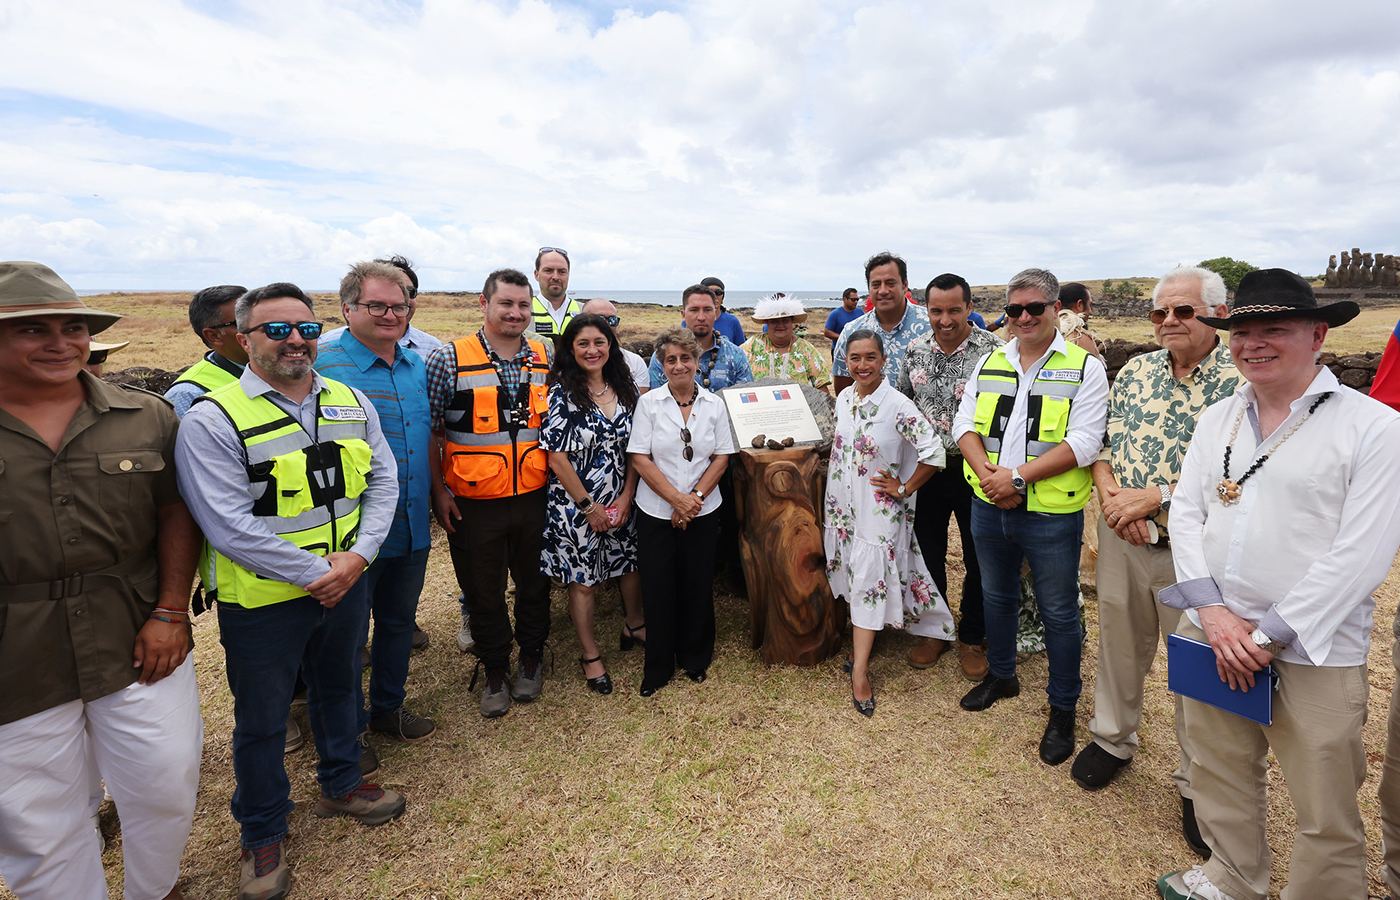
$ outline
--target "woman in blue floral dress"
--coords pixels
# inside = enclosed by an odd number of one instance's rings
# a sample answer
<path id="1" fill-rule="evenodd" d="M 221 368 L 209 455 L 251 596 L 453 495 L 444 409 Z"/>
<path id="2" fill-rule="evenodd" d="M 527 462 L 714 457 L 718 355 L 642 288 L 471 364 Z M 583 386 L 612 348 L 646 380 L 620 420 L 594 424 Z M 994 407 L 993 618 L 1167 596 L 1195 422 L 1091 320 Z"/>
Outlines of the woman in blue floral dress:
<path id="1" fill-rule="evenodd" d="M 639 478 L 625 455 L 638 392 L 611 326 L 600 315 L 584 314 L 573 317 L 562 334 L 550 378 L 548 419 L 541 432 L 541 446 L 549 452 L 548 517 L 541 571 L 568 584 L 568 608 L 584 653 L 579 659 L 588 688 L 600 694 L 612 693 L 612 683 L 601 658 L 594 631 L 596 585 L 618 577 L 626 614 L 623 647 L 630 645 L 629 637 L 644 644 L 642 609 L 637 564 L 637 537 L 631 509 Z"/>
<path id="2" fill-rule="evenodd" d="M 876 703 L 868 674 L 868 661 L 875 633 L 885 627 L 902 628 L 920 636 L 946 640 L 954 636 L 953 616 L 926 567 L 914 536 L 915 491 L 946 462 L 944 448 L 913 401 L 891 388 L 884 375 L 885 354 L 880 336 L 862 328 L 847 340 L 847 364 L 854 384 L 838 395 L 825 510 L 825 550 L 832 594 L 847 598 L 853 629 L 853 654 L 849 664 L 854 708 L 871 717 Z"/>

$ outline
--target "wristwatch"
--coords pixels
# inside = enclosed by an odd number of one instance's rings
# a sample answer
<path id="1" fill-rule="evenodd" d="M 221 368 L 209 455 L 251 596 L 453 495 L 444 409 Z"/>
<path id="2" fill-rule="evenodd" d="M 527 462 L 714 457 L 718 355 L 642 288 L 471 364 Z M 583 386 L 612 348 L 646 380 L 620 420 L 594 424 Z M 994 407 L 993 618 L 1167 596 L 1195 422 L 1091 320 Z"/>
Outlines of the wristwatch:
<path id="1" fill-rule="evenodd" d="M 700 489 L 696 488 L 692 489 L 691 493 L 698 497 L 703 503 L 705 499 L 705 495 Z"/>
<path id="2" fill-rule="evenodd" d="M 1160 511 L 1169 511 L 1172 500 L 1172 492 L 1168 484 L 1158 484 L 1161 495 Z"/>
<path id="3" fill-rule="evenodd" d="M 1252 641 L 1258 646 L 1275 656 L 1279 655 L 1283 650 L 1287 648 L 1285 644 L 1275 641 L 1260 629 L 1256 628 L 1250 635 Z"/>
<path id="4" fill-rule="evenodd" d="M 1024 478 L 1020 476 L 1018 467 L 1012 469 L 1011 473 L 1012 477 L 1012 485 L 1017 491 L 1026 490 L 1028 482 Z"/>
<path id="5" fill-rule="evenodd" d="M 907 498 L 906 488 L 906 484 L 904 482 L 900 482 L 897 489 L 897 494 L 899 498 L 903 499 Z"/>

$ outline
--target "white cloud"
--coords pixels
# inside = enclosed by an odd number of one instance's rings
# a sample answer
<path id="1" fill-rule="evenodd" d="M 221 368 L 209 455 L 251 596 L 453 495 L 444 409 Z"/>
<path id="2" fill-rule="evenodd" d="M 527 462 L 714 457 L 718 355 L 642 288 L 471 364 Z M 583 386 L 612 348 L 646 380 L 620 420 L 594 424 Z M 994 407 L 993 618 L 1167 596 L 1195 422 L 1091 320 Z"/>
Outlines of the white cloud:
<path id="1" fill-rule="evenodd" d="M 907 256 L 916 283 L 948 268 L 991 283 L 1030 263 L 1074 277 L 1153 273 L 1178 262 L 1224 254 L 1316 272 L 1340 245 L 1394 249 L 1400 102 L 1400 9 L 1363 4 L 1153 2 L 957 3 L 710 0 L 608 15 L 545 0 L 424 0 L 420 8 L 392 1 L 264 0 L 217 6 L 218 17 L 172 0 L 9 2 L 0 9 L 0 232 L 6 254 L 44 258 L 82 287 L 193 287 L 217 281 L 289 280 L 324 288 L 353 260 L 397 250 L 424 264 L 430 287 L 473 288 L 497 265 L 527 267 L 541 243 L 569 246 L 579 288 L 678 287 L 703 272 L 724 271 L 735 288 L 837 288 L 857 279 L 865 256 L 886 246 Z"/>

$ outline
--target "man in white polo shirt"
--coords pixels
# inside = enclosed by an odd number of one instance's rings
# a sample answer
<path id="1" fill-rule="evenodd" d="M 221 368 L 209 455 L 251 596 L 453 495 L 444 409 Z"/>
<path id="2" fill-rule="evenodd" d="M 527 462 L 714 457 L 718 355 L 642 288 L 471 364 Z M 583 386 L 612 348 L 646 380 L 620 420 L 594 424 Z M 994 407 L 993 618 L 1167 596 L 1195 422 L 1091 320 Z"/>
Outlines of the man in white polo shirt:
<path id="1" fill-rule="evenodd" d="M 1176 633 L 1211 643 L 1218 675 L 1234 689 L 1254 683 L 1256 673 L 1271 663 L 1278 678 L 1271 728 L 1189 698 L 1183 701 L 1184 726 L 1194 754 L 1188 771 L 1202 833 L 1213 852 L 1207 864 L 1162 876 L 1157 887 L 1166 900 L 1263 900 L 1269 895 L 1271 854 L 1266 838 L 1267 755 L 1272 751 L 1284 775 L 1297 818 L 1286 897 L 1366 900 L 1368 885 L 1365 833 L 1355 796 L 1368 771 L 1361 730 L 1367 715 L 1367 662 L 1375 603 L 1371 593 L 1385 580 L 1400 542 L 1400 414 L 1342 385 L 1315 361 L 1330 328 L 1354 319 L 1360 309 L 1349 300 L 1319 307 L 1309 283 L 1285 269 L 1267 269 L 1245 275 L 1226 318 L 1199 317 L 1206 325 L 1228 329 L 1230 354 L 1248 384 L 1201 414 L 1173 496 L 1172 549 L 1178 584 L 1160 592 L 1162 602 L 1188 610 Z"/>

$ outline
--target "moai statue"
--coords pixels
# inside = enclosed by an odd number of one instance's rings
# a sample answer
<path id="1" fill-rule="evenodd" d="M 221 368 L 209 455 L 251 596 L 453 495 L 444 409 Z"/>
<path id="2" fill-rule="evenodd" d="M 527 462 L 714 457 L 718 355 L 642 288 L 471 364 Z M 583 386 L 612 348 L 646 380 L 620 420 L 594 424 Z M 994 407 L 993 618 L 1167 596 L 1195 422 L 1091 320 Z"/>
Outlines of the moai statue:
<path id="1" fill-rule="evenodd" d="M 1348 286 L 1355 287 L 1359 287 L 1363 286 L 1361 263 L 1362 258 L 1360 249 L 1354 247 L 1351 251 L 1351 262 L 1349 271 Z"/>
<path id="2" fill-rule="evenodd" d="M 1383 276 L 1382 285 L 1386 287 L 1395 287 L 1400 286 L 1400 271 L 1397 271 L 1397 257 L 1394 255 L 1385 255 L 1385 266 L 1383 270 Z"/>
<path id="3" fill-rule="evenodd" d="M 1373 254 L 1368 252 L 1362 254 L 1361 278 L 1360 282 L 1361 286 L 1371 286 L 1375 284 L 1373 265 Z"/>
<path id="4" fill-rule="evenodd" d="M 1340 261 L 1338 269 L 1338 287 L 1346 287 L 1350 286 L 1350 255 L 1345 250 L 1340 253 Z"/>
<path id="5" fill-rule="evenodd" d="M 1336 253 L 1329 256 L 1329 261 L 1325 276 L 1325 286 L 1331 288 L 1338 287 L 1337 257 Z"/>

